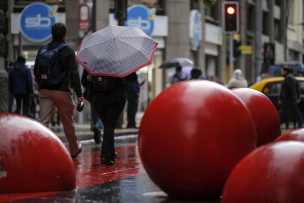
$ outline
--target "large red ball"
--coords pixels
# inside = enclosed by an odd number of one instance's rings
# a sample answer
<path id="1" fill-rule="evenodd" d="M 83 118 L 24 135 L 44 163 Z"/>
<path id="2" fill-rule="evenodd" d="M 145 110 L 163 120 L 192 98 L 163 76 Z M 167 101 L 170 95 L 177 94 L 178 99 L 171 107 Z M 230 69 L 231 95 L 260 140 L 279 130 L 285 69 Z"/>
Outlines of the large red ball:
<path id="1" fill-rule="evenodd" d="M 304 144 L 299 142 L 283 142 L 262 146 L 248 155 L 238 163 L 231 173 L 227 181 L 223 192 L 222 203 L 268 203 L 272 202 L 279 203 L 283 203 L 304 202 L 304 180 Z"/>
<path id="2" fill-rule="evenodd" d="M 250 113 L 242 102 L 231 91 L 220 85 L 209 81 L 187 81 L 175 84 L 164 91 L 156 98 L 152 102 L 146 110 L 141 123 L 139 131 L 139 152 L 143 165 L 151 179 L 163 190 L 171 196 L 191 198 L 218 198 L 222 190 L 227 177 L 236 163 L 244 156 L 256 147 L 256 135 L 254 125 Z"/>
<path id="3" fill-rule="evenodd" d="M 275 142 L 284 141 L 299 141 L 304 142 L 304 129 L 299 129 L 295 130 L 289 131 L 283 134 L 276 139 Z"/>
<path id="4" fill-rule="evenodd" d="M 76 183 L 75 168 L 71 158 L 67 150 L 60 140 L 56 136 L 55 134 L 38 122 L 31 119 L 11 114 L 0 114 L 0 133 L 1 137 L 0 142 L 0 192 L 3 193 L 40 192 L 45 191 L 57 191 L 74 189 Z"/>
<path id="5" fill-rule="evenodd" d="M 232 90 L 245 104 L 249 110 L 253 118 L 257 134 L 257 147 L 273 141 L 281 134 L 280 124 L 280 120 L 279 115 L 277 110 L 273 104 L 269 99 L 269 98 L 260 92 L 252 89 L 246 88 L 238 88 Z"/>

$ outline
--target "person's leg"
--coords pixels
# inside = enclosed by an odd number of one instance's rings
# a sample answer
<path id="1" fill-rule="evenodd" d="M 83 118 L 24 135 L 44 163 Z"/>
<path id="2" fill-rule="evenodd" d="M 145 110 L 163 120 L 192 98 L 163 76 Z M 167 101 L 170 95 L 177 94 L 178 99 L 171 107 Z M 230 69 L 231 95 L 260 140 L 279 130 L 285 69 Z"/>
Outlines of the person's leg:
<path id="1" fill-rule="evenodd" d="M 102 126 L 100 126 L 100 122 L 101 122 L 99 118 L 93 105 L 91 105 L 92 122 L 91 125 L 92 125 L 92 129 L 94 133 L 94 140 L 96 144 L 102 143 L 101 142 L 101 132 Z"/>
<path id="2" fill-rule="evenodd" d="M 136 123 L 135 119 L 138 106 L 138 98 L 137 94 L 133 91 L 132 90 L 128 90 L 127 93 L 128 106 L 127 107 L 127 121 L 128 119 L 127 127 L 130 128 L 136 128 Z"/>
<path id="3" fill-rule="evenodd" d="M 21 96 L 19 95 L 15 95 L 16 104 L 16 108 L 15 113 L 17 114 L 21 114 Z"/>
<path id="4" fill-rule="evenodd" d="M 40 108 L 39 119 L 42 124 L 48 127 L 49 127 L 49 123 L 55 110 L 55 105 L 53 101 L 50 96 L 52 94 L 48 91 L 50 90 L 40 90 L 39 93 L 39 106 Z"/>
<path id="5" fill-rule="evenodd" d="M 22 98 L 22 103 L 23 109 L 22 107 L 23 113 L 23 115 L 30 117 L 32 117 L 30 111 L 30 96 L 28 95 L 23 95 Z"/>
<path id="6" fill-rule="evenodd" d="M 124 97 L 122 97 L 121 101 L 117 103 L 111 103 L 108 105 L 103 105 L 99 102 L 95 102 L 94 105 L 96 111 L 103 121 L 104 126 L 103 143 L 102 141 L 101 152 L 101 163 L 105 164 L 106 165 L 113 165 L 115 161 L 115 157 L 114 136 L 114 130 L 118 119 L 124 107 L 125 101 Z"/>
<path id="7" fill-rule="evenodd" d="M 287 122 L 287 112 L 288 114 L 287 109 L 287 105 L 285 101 L 284 101 L 281 106 L 280 119 L 281 123 L 285 123 L 286 130 L 287 129 L 289 128 L 289 124 Z"/>
<path id="8" fill-rule="evenodd" d="M 57 111 L 59 115 L 59 117 L 63 125 L 65 135 L 69 144 L 69 146 L 70 152 L 72 156 L 78 153 L 81 149 L 78 145 L 75 129 L 73 118 L 73 114 L 75 106 L 71 93 L 67 92 L 59 91 L 52 91 L 52 98 L 57 108 Z"/>
<path id="9" fill-rule="evenodd" d="M 10 93 L 9 94 L 9 112 L 12 112 L 13 111 L 13 107 L 14 99 L 15 99 L 13 95 Z"/>
<path id="10" fill-rule="evenodd" d="M 303 119 L 300 111 L 296 102 L 294 102 L 294 123 L 297 123 L 298 125 L 297 127 L 300 128 L 304 127 L 303 126 Z M 295 125 L 294 128 L 296 128 L 296 127 Z"/>

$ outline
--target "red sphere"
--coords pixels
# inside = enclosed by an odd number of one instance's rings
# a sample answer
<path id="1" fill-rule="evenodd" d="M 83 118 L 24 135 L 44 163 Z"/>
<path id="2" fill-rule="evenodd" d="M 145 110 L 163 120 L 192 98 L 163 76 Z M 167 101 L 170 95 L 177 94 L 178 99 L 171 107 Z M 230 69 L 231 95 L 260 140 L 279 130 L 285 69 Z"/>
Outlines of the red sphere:
<path id="1" fill-rule="evenodd" d="M 304 172 L 303 174 L 304 166 L 304 143 L 289 141 L 291 142 L 283 142 L 262 146 L 248 155 L 238 163 L 231 173 L 227 181 L 223 192 L 222 203 L 267 203 L 271 202 L 282 203 L 303 202 L 304 198 L 303 189 L 304 191 Z"/>
<path id="2" fill-rule="evenodd" d="M 48 191 L 57 191 L 74 189 L 76 183 L 75 168 L 71 158 L 67 150 L 60 140 L 56 136 L 55 134 L 38 122 L 28 118 L 10 114 L 0 114 L 0 133 L 1 137 L 0 142 L 0 193 L 7 193 L 37 192 Z"/>
<path id="3" fill-rule="evenodd" d="M 304 129 L 299 129 L 295 130 L 289 131 L 283 134 L 276 139 L 275 142 L 284 141 L 299 141 L 304 142 Z"/>
<path id="4" fill-rule="evenodd" d="M 236 163 L 244 156 L 254 149 L 256 144 L 256 135 L 253 122 L 250 114 L 245 106 L 230 90 L 216 83 L 207 81 L 187 81 L 175 84 L 164 91 L 156 98 L 152 102 L 146 110 L 141 123 L 139 131 L 139 152 L 143 165 L 151 179 L 163 190 L 171 196 L 191 198 L 216 198 L 220 195 L 227 177 Z"/>
<path id="5" fill-rule="evenodd" d="M 269 98 L 260 92 L 252 89 L 246 88 L 238 88 L 232 90 L 245 104 L 249 110 L 252 116 L 255 126 L 257 134 L 257 147 L 273 141 L 281 134 L 280 125 L 280 120 L 279 115 L 277 110 L 273 104 L 269 99 Z"/>

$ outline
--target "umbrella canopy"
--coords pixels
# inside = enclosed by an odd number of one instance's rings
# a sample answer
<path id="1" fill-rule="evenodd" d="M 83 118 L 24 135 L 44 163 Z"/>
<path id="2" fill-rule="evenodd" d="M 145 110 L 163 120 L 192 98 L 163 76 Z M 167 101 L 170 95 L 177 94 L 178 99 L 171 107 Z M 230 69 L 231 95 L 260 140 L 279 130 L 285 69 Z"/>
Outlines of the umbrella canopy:
<path id="1" fill-rule="evenodd" d="M 139 69 L 151 64 L 157 45 L 153 40 L 140 29 L 136 27 L 120 26 L 107 26 L 105 28 L 93 33 L 84 39 L 76 58 L 79 63 L 87 70 L 90 75 L 95 76 L 103 76 L 124 77 Z"/>
<path id="2" fill-rule="evenodd" d="M 189 66 L 193 67 L 193 61 L 189 60 L 191 59 L 186 58 L 182 58 L 178 57 L 179 58 L 173 58 L 169 60 L 168 60 L 161 64 L 160 68 L 169 68 L 181 66 L 182 67 Z"/>

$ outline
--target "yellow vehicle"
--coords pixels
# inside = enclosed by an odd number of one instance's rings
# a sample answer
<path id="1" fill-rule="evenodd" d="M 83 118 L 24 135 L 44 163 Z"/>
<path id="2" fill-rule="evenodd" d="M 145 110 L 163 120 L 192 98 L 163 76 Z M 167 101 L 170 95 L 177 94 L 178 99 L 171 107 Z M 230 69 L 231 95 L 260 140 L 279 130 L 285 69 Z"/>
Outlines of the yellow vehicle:
<path id="1" fill-rule="evenodd" d="M 267 78 L 260 81 L 249 87 L 251 88 L 261 92 L 264 94 L 271 100 L 278 110 L 280 109 L 279 101 L 279 97 L 280 95 L 282 82 L 284 81 L 284 77 L 269 77 L 271 78 Z M 295 77 L 299 82 L 300 90 L 300 94 L 301 100 L 299 104 L 300 112 L 301 110 L 302 115 L 304 115 L 304 77 Z"/>

